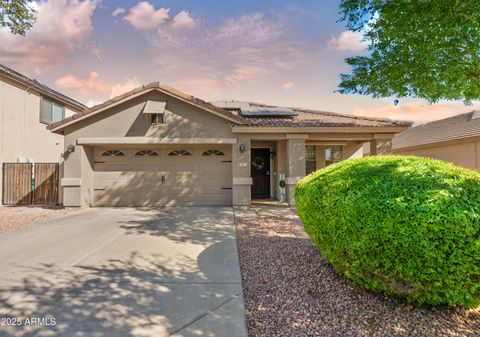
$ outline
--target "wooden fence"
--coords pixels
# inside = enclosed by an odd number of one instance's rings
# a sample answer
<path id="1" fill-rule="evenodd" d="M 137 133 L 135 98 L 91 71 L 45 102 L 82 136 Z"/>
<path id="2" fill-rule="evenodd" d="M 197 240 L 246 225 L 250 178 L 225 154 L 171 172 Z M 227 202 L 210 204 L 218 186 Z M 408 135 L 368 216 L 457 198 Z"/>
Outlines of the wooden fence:
<path id="1" fill-rule="evenodd" d="M 6 205 L 53 205 L 58 204 L 59 196 L 59 163 L 3 163 L 3 174 L 2 203 Z"/>

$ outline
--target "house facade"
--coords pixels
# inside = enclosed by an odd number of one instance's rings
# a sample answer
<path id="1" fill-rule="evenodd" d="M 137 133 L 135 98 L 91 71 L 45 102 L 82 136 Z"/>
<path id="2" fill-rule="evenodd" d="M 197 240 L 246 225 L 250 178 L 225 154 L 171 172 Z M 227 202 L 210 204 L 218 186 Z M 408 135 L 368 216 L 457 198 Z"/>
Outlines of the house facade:
<path id="1" fill-rule="evenodd" d="M 64 206 L 189 206 L 220 205 L 249 206 L 253 198 L 273 198 L 294 204 L 294 189 L 297 182 L 309 172 L 340 160 L 362 155 L 362 143 L 369 142 L 374 146 L 378 140 L 391 139 L 395 134 L 409 128 L 408 123 L 292 108 L 286 108 L 241 102 L 223 102 L 209 103 L 159 83 L 150 83 L 50 126 L 52 133 L 63 136 L 65 151 L 64 174 L 62 180 Z"/>
<path id="2" fill-rule="evenodd" d="M 395 136 L 392 141 L 392 153 L 400 155 L 410 155 L 426 157 L 443 160 L 469 169 L 480 170 L 480 111 L 472 111 L 466 113 L 420 125 L 411 128 Z"/>
<path id="3" fill-rule="evenodd" d="M 36 162 L 63 163 L 62 155 L 64 150 L 63 136 L 49 132 L 46 125 L 60 121 L 86 109 L 84 105 L 60 93 L 5 66 L 0 65 L 0 163 L 21 162 Z M 0 183 L 3 179 L 3 169 L 0 173 Z M 2 184 L 0 184 L 0 194 L 2 194 Z"/>

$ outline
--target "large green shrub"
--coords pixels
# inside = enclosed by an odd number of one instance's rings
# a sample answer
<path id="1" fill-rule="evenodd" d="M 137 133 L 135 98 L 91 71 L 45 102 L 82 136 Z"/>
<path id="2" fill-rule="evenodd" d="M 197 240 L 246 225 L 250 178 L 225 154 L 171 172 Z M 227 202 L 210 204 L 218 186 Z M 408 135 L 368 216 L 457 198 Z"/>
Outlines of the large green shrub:
<path id="1" fill-rule="evenodd" d="M 334 267 L 357 285 L 375 291 L 389 293 L 406 299 L 409 303 L 416 304 L 477 306 L 480 302 L 480 174 L 442 161 L 418 157 L 384 156 L 347 160 L 315 172 L 300 181 L 295 192 L 297 209 L 308 234 L 321 253 Z"/>

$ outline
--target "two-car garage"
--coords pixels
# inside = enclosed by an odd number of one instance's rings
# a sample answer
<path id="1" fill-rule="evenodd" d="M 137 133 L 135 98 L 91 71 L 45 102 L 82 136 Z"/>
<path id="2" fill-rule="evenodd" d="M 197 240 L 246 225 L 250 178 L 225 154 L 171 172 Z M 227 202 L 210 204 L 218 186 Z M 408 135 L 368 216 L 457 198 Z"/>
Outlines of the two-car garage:
<path id="1" fill-rule="evenodd" d="M 93 185 L 94 193 L 93 206 L 211 206 L 232 205 L 231 146 L 219 145 L 212 146 L 188 145 L 186 146 L 162 146 L 154 147 L 150 146 L 122 147 L 118 146 L 98 147 L 94 148 L 94 159 Z"/>

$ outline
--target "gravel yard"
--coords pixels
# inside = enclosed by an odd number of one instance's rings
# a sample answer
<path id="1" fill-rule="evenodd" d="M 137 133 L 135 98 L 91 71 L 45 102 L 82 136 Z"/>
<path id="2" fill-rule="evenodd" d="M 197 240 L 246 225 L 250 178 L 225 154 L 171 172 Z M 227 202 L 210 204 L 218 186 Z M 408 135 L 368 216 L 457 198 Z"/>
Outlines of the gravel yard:
<path id="1" fill-rule="evenodd" d="M 249 333 L 250 337 L 269 336 L 289 337 L 302 336 L 335 336 L 339 337 L 362 336 L 403 337 L 412 336 L 449 336 L 476 337 L 480 336 L 480 308 L 467 310 L 443 308 L 415 308 L 394 299 L 357 288 L 332 268 L 311 243 L 297 217 L 290 219 L 260 216 L 256 217 L 242 217 L 240 213 L 236 217 L 237 233 Z"/>
<path id="2" fill-rule="evenodd" d="M 16 229 L 54 217 L 66 214 L 75 211 L 75 208 L 51 207 L 4 207 L 0 206 L 0 235 Z"/>

